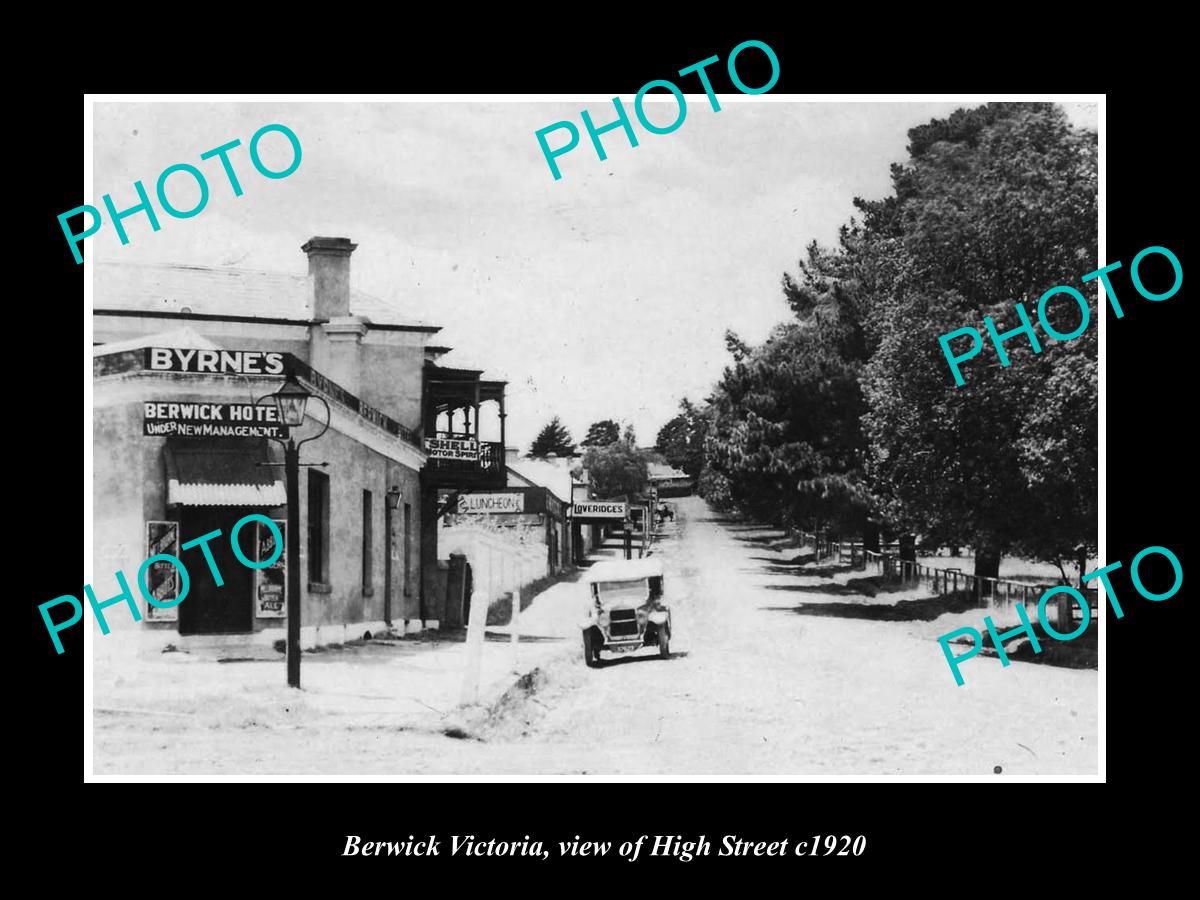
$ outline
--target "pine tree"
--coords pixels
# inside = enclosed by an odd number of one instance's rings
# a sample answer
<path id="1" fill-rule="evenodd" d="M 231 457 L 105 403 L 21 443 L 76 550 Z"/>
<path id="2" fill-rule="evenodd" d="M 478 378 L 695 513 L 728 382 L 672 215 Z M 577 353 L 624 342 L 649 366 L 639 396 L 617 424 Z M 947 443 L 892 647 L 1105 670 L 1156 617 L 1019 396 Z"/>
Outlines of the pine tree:
<path id="1" fill-rule="evenodd" d="M 581 443 L 582 447 L 604 446 L 615 442 L 620 439 L 619 425 L 613 420 L 608 419 L 595 422 L 589 428 L 586 436 Z"/>
<path id="2" fill-rule="evenodd" d="M 552 454 L 561 457 L 570 456 L 574 453 L 575 446 L 567 429 L 563 426 L 558 417 L 554 416 L 551 420 L 538 434 L 531 447 L 530 455 L 539 458 L 545 458 Z"/>

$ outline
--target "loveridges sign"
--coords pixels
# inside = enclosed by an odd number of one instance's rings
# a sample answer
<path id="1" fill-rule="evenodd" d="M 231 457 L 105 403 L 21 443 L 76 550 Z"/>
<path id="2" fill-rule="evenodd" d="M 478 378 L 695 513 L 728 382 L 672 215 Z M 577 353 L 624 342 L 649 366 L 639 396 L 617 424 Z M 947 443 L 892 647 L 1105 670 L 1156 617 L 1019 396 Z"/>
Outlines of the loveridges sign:
<path id="1" fill-rule="evenodd" d="M 622 502 L 579 501 L 573 504 L 573 518 L 596 518 L 622 520 L 627 516 L 626 504 Z"/>

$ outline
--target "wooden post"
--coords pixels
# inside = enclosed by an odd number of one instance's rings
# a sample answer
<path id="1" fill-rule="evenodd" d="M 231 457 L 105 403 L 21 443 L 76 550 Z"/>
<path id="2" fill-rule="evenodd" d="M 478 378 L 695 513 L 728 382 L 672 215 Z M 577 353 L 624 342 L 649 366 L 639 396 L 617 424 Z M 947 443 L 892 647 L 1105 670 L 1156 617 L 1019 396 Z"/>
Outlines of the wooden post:
<path id="1" fill-rule="evenodd" d="M 1072 608 L 1075 602 L 1068 594 L 1062 594 L 1057 598 L 1058 614 L 1058 622 L 1057 627 L 1060 633 L 1064 634 L 1068 634 L 1075 630 L 1073 619 Z"/>
<path id="2" fill-rule="evenodd" d="M 471 594 L 469 621 L 466 642 L 466 658 L 460 695 L 460 705 L 477 703 L 480 674 L 482 647 L 485 633 L 488 602 L 486 593 L 481 590 L 476 590 Z"/>
<path id="3" fill-rule="evenodd" d="M 515 672 L 519 672 L 520 615 L 521 615 L 521 591 L 519 587 L 513 591 L 512 602 L 511 629 L 511 642 L 513 654 L 513 668 Z"/>

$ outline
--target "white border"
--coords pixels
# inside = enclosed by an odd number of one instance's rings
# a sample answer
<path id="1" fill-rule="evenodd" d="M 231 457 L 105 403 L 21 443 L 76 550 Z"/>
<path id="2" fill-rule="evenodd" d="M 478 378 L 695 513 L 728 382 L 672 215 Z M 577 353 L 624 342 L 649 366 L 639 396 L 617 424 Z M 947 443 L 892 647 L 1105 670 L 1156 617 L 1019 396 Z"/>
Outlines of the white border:
<path id="1" fill-rule="evenodd" d="M 354 102 L 423 103 L 611 102 L 612 94 L 469 94 L 248 94 L 195 95 L 183 97 L 173 94 L 85 94 L 84 101 L 84 198 L 93 198 L 93 106 L 96 102 L 227 103 L 275 102 L 340 103 Z M 84 618 L 84 708 L 85 712 L 84 781 L 90 783 L 261 783 L 377 783 L 381 780 L 405 783 L 612 783 L 616 776 L 413 776 L 388 779 L 376 775 L 271 777 L 259 774 L 233 777 L 197 776 L 94 776 L 93 769 L 93 631 Z M 778 94 L 744 95 L 719 93 L 720 105 L 743 103 L 860 103 L 955 102 L 966 104 L 1027 101 L 1093 103 L 1098 107 L 1098 263 L 1106 265 L 1106 94 L 952 94 Z M 93 520 L 92 423 L 93 254 L 87 253 L 83 264 L 85 281 L 84 366 L 84 513 L 85 535 L 83 584 L 90 583 Z M 1002 777 L 869 776 L 785 778 L 698 775 L 691 778 L 660 776 L 622 776 L 624 782 L 727 783 L 1009 783 L 1018 780 Z M 1104 302 L 1098 299 L 1098 432 L 1098 559 L 1107 560 L 1106 522 L 1106 387 Z M 1106 601 L 1099 606 L 1098 719 L 1098 774 L 1021 780 L 1039 783 L 1101 783 L 1106 782 Z M 686 93 L 688 101 L 707 99 L 705 94 Z"/>

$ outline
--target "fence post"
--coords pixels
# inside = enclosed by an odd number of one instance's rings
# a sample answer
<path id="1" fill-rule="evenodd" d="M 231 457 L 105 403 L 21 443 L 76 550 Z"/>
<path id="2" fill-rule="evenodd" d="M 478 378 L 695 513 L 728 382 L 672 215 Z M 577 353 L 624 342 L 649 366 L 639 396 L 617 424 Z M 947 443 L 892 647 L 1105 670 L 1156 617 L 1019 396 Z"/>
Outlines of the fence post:
<path id="1" fill-rule="evenodd" d="M 460 701 L 463 705 L 476 703 L 478 694 L 482 648 L 484 641 L 488 603 L 488 595 L 476 588 L 470 599 L 470 611 L 466 644 L 466 657 L 461 688 Z"/>
<path id="2" fill-rule="evenodd" d="M 1074 630 L 1073 617 L 1073 609 L 1075 602 L 1068 594 L 1062 594 L 1057 599 L 1057 607 L 1058 629 L 1060 633 L 1067 634 Z"/>
<path id="3" fill-rule="evenodd" d="M 513 654 L 513 665 L 514 671 L 519 671 L 519 654 L 520 632 L 521 602 L 521 591 L 519 587 L 513 591 L 512 600 L 511 631 L 511 642 Z"/>

